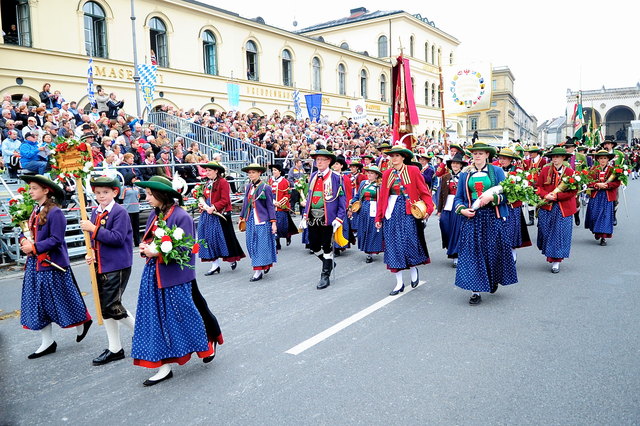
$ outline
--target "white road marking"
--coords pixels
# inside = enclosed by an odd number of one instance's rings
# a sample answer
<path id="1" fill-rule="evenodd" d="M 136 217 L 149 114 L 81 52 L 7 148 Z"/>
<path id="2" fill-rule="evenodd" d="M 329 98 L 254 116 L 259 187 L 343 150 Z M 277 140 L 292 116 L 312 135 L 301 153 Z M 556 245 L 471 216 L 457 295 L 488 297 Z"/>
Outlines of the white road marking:
<path id="1" fill-rule="evenodd" d="M 327 339 L 333 335 L 362 319 L 390 303 L 414 290 L 410 285 L 405 287 L 405 291 L 395 296 L 389 296 L 345 319 L 325 330 L 306 340 L 290 349 L 284 352 L 293 355 L 298 355 L 306 350 Z M 425 281 L 420 281 L 418 287 L 425 283 Z"/>

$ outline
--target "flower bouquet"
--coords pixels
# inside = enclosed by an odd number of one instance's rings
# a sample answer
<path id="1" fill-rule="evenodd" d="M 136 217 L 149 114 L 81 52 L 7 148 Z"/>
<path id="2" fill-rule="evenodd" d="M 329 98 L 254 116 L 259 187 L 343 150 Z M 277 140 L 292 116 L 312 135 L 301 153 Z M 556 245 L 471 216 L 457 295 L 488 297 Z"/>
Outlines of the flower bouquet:
<path id="1" fill-rule="evenodd" d="M 16 196 L 9 200 L 9 214 L 11 217 L 11 224 L 14 226 L 19 226 L 22 230 L 25 236 L 31 240 L 29 228 L 27 223 L 34 208 L 36 203 L 31 197 L 28 191 L 28 184 L 23 187 L 18 188 Z"/>
<path id="2" fill-rule="evenodd" d="M 629 166 L 625 165 L 618 166 L 614 166 L 613 172 L 606 182 L 611 182 L 617 179 L 621 182 L 622 185 L 628 186 L 628 176 L 630 172 Z"/>
<path id="3" fill-rule="evenodd" d="M 536 173 L 524 171 L 523 169 L 517 169 L 508 173 L 505 179 L 499 184 L 502 188 L 502 193 L 506 196 L 509 203 L 514 203 L 518 201 L 521 201 L 531 206 L 535 206 L 541 203 L 542 199 L 535 193 L 535 184 L 537 177 Z"/>
<path id="4" fill-rule="evenodd" d="M 189 235 L 185 235 L 184 230 L 176 225 L 169 228 L 164 220 L 161 214 L 156 223 L 157 228 L 154 232 L 154 238 L 149 247 L 152 252 L 159 253 L 159 261 L 164 264 L 173 263 L 177 263 L 182 269 L 187 268 L 194 269 L 194 266 L 190 264 L 191 254 L 195 254 L 199 252 L 200 244 L 205 244 L 203 240 L 197 240 Z"/>
<path id="5" fill-rule="evenodd" d="M 300 199 L 301 203 L 306 203 L 306 195 L 304 194 L 307 194 L 309 188 L 309 184 L 307 174 L 303 175 L 294 182 L 294 189 L 299 192 L 300 196 Z"/>

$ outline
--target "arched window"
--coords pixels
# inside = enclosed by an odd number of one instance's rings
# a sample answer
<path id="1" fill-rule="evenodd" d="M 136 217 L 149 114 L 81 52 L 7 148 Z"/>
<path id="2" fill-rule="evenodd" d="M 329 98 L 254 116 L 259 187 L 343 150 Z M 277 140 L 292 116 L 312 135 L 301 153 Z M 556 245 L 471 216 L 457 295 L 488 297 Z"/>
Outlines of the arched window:
<path id="1" fill-rule="evenodd" d="M 88 1 L 83 5 L 84 19 L 85 48 L 87 56 L 107 58 L 106 16 L 105 12 L 100 5 L 92 1 Z"/>
<path id="2" fill-rule="evenodd" d="M 386 76 L 383 74 L 381 74 L 380 79 L 380 99 L 382 102 L 386 102 Z"/>
<path id="3" fill-rule="evenodd" d="M 339 63 L 338 68 L 338 91 L 340 95 L 346 95 L 346 70 L 344 65 Z"/>
<path id="4" fill-rule="evenodd" d="M 321 65 L 320 61 L 318 57 L 314 57 L 312 60 L 312 90 L 319 92 L 322 90 L 321 85 Z"/>
<path id="5" fill-rule="evenodd" d="M 207 30 L 203 32 L 203 46 L 204 68 L 204 72 L 207 74 L 214 75 L 218 75 L 217 64 L 217 44 L 215 36 L 211 31 Z"/>
<path id="6" fill-rule="evenodd" d="M 248 40 L 245 47 L 246 51 L 247 77 L 248 80 L 259 81 L 258 62 L 258 51 L 255 42 Z"/>
<path id="7" fill-rule="evenodd" d="M 437 100 L 437 104 L 438 108 L 441 108 L 442 104 L 441 106 L 440 88 L 440 85 L 438 85 L 437 88 L 437 96 L 436 94 Z"/>
<path id="8" fill-rule="evenodd" d="M 435 107 L 435 96 L 436 90 L 435 83 L 432 83 L 431 88 L 431 107 Z"/>
<path id="9" fill-rule="evenodd" d="M 383 57 L 387 57 L 388 55 L 388 41 L 387 36 L 383 35 L 378 38 L 378 57 L 382 58 Z"/>
<path id="10" fill-rule="evenodd" d="M 452 65 L 453 63 L 454 57 L 453 52 L 450 52 L 449 59 L 449 64 Z"/>
<path id="11" fill-rule="evenodd" d="M 441 65 L 441 50 L 442 49 L 438 48 L 438 53 L 437 64 L 440 65 Z"/>
<path id="12" fill-rule="evenodd" d="M 429 82 L 426 82 L 424 88 L 424 103 L 427 107 L 429 104 Z"/>
<path id="13" fill-rule="evenodd" d="M 414 57 L 414 42 L 415 40 L 413 34 L 411 37 L 410 35 L 409 51 L 409 55 L 412 57 Z"/>
<path id="14" fill-rule="evenodd" d="M 150 20 L 149 27 L 150 27 L 151 57 L 152 65 L 154 62 L 154 57 L 157 65 L 161 67 L 169 67 L 168 54 L 167 32 L 165 23 L 160 19 L 155 17 Z"/>
<path id="15" fill-rule="evenodd" d="M 436 47 L 437 46 L 433 45 L 431 47 L 431 63 L 434 64 L 435 64 L 436 60 Z"/>
<path id="16" fill-rule="evenodd" d="M 362 98 L 366 99 L 368 98 L 367 93 L 367 74 L 366 70 L 362 69 L 360 75 L 360 93 Z"/>
<path id="17" fill-rule="evenodd" d="M 284 86 L 292 86 L 292 59 L 290 51 L 286 49 L 282 51 L 282 80 Z"/>
<path id="18" fill-rule="evenodd" d="M 424 52 L 425 58 L 425 62 L 429 63 L 429 44 L 427 41 L 424 46 L 425 48 L 425 54 Z"/>

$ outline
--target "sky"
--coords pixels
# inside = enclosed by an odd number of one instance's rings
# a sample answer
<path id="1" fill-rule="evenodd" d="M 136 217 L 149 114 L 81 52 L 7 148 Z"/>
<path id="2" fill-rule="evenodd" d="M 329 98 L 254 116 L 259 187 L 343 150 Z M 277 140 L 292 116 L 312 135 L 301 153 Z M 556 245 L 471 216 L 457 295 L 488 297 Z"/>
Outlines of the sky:
<path id="1" fill-rule="evenodd" d="M 508 65 L 515 77 L 514 91 L 519 104 L 531 115 L 535 115 L 540 125 L 545 120 L 565 114 L 567 89 L 578 90 L 589 90 L 635 86 L 640 80 L 640 2 L 616 0 L 600 1 L 589 0 L 573 1 L 560 0 L 516 1 L 512 0 L 458 1 L 435 1 L 325 0 L 315 3 L 304 1 L 295 2 L 246 0 L 235 10 L 233 4 L 210 0 L 203 1 L 237 13 L 246 18 L 263 17 L 267 24 L 289 30 L 294 30 L 292 23 L 296 19 L 298 29 L 349 15 L 349 9 L 365 6 L 369 11 L 382 10 L 403 10 L 412 14 L 418 13 L 434 22 L 438 28 L 455 37 L 461 42 L 455 55 L 458 61 L 489 61 L 493 67 Z"/>

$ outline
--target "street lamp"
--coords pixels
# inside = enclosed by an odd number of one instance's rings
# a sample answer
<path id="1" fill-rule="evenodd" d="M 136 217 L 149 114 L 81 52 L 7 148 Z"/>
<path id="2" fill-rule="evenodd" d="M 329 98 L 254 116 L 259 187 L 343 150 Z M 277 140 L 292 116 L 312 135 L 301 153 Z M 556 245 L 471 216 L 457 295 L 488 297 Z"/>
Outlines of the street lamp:
<path id="1" fill-rule="evenodd" d="M 142 118 L 140 100 L 140 77 L 138 73 L 137 47 L 136 36 L 135 21 L 136 19 L 134 9 L 134 0 L 130 0 L 131 11 L 132 33 L 133 52 L 134 68 L 134 73 L 133 78 L 135 86 L 136 107 L 138 120 Z"/>

